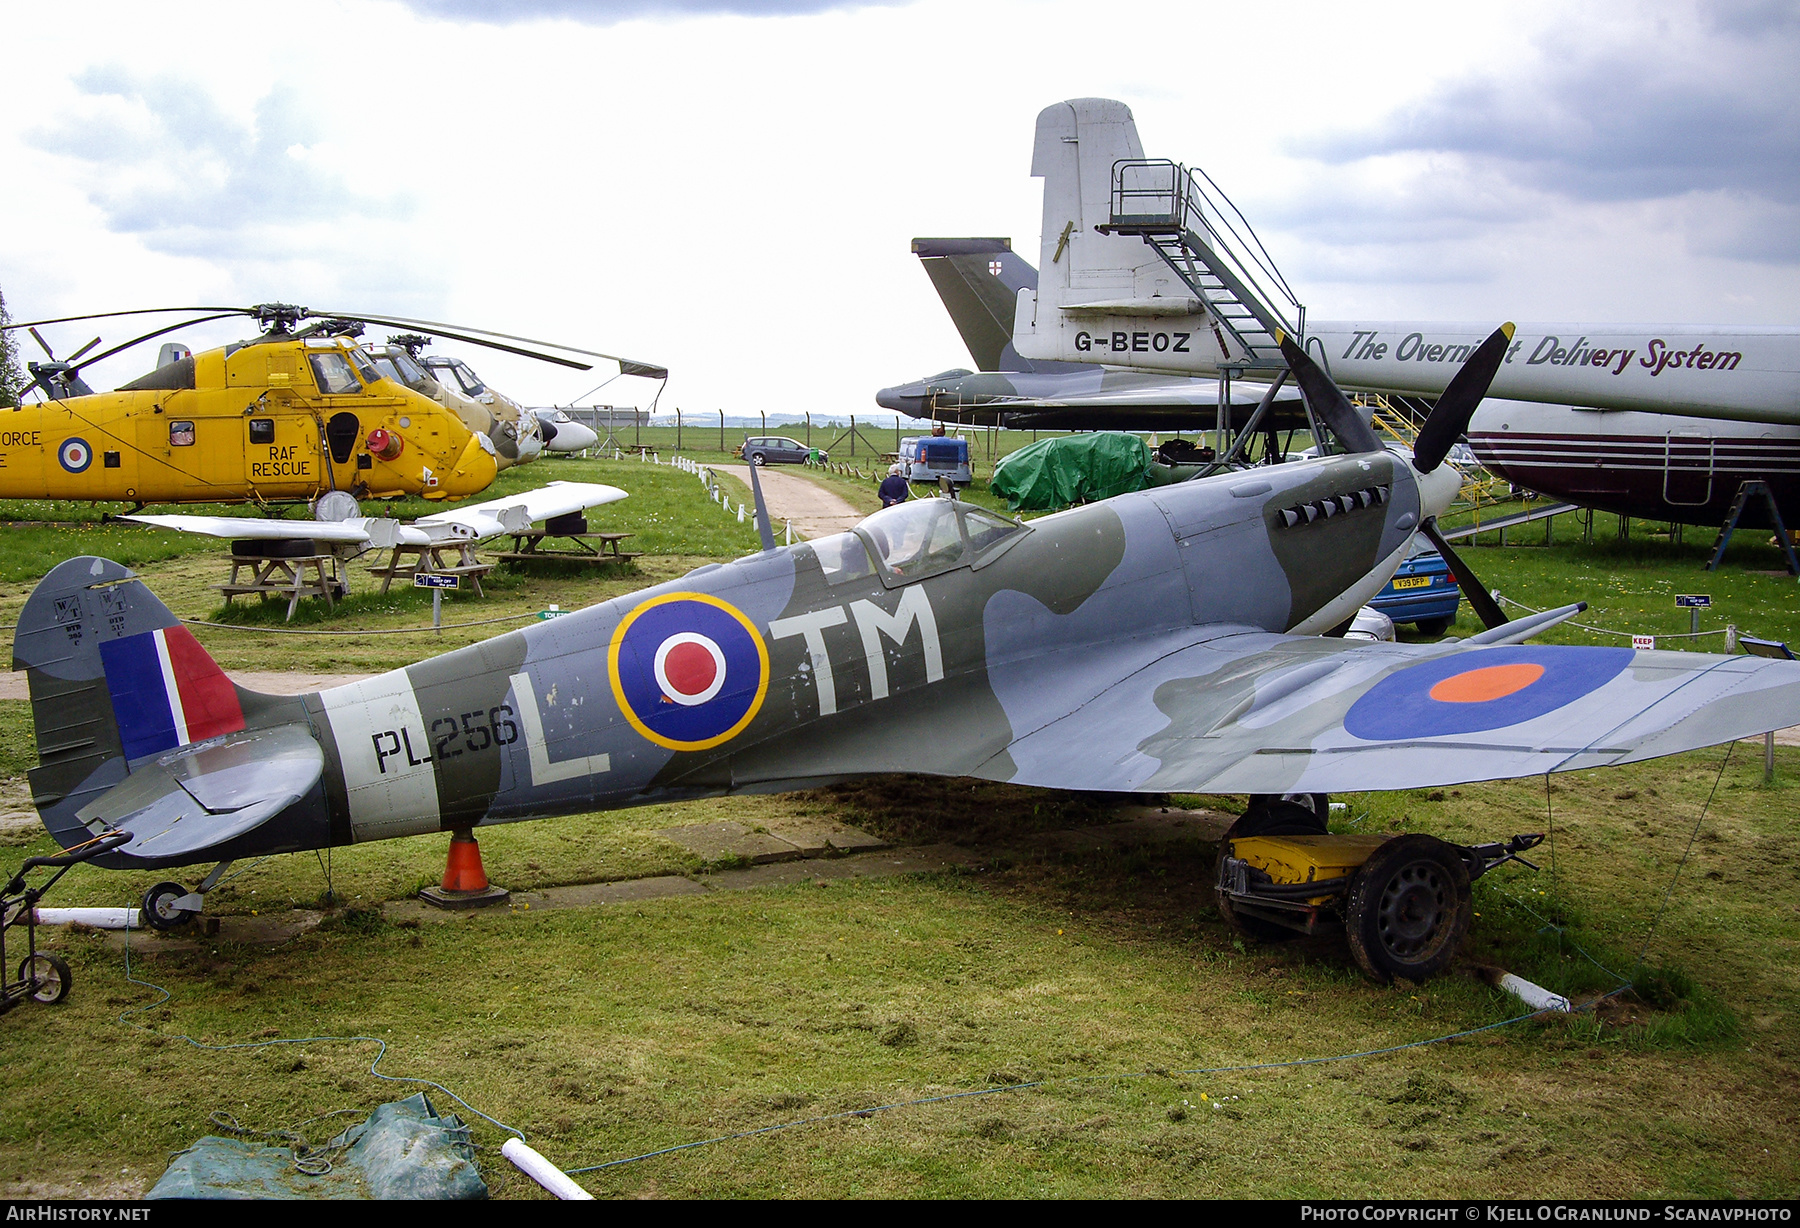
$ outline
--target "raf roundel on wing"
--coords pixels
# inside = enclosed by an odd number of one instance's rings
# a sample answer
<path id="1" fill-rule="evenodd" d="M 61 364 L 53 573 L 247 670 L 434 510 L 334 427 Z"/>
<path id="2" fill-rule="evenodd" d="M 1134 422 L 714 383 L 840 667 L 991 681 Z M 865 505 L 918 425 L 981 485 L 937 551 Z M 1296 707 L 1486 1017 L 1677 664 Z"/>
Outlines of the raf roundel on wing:
<path id="1" fill-rule="evenodd" d="M 1352 736 L 1369 741 L 1398 741 L 1479 732 L 1506 727 L 1544 716 L 1599 689 L 1628 667 L 1634 656 L 1633 650 L 1520 646 L 1457 654 L 1400 670 L 1377 683 L 1350 707 L 1343 726 Z"/>
<path id="2" fill-rule="evenodd" d="M 614 694 L 626 719 L 640 734 L 660 746 L 677 750 L 702 750 L 721 744 L 744 730 L 760 708 L 767 689 L 770 668 L 765 644 L 751 621 L 731 604 L 705 594 L 681 593 L 652 598 L 631 610 L 613 634 L 609 655 L 609 672 Z"/>

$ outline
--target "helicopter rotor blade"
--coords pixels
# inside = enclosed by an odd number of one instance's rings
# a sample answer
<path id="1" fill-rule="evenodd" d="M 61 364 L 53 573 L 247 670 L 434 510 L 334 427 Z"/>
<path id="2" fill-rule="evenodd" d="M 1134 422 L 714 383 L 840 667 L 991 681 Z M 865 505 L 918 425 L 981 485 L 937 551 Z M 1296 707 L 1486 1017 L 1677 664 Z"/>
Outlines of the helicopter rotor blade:
<path id="1" fill-rule="evenodd" d="M 28 326 L 31 334 L 40 347 L 51 361 L 56 361 L 56 356 L 48 343 L 37 330 L 36 328 Z"/>
<path id="2" fill-rule="evenodd" d="M 381 317 L 357 316 L 352 313 L 333 313 L 349 315 L 373 323 L 384 323 L 399 327 L 413 327 L 447 337 L 455 337 L 454 329 L 464 333 L 476 333 L 509 341 L 605 359 L 626 366 L 666 372 L 660 365 L 640 362 L 609 353 L 589 350 L 560 343 L 503 333 L 494 330 L 442 324 L 424 320 L 390 316 Z M 558 360 L 542 355 L 531 355 L 553 362 Z M 638 370 L 624 370 L 625 374 L 644 374 Z M 472 337 L 464 336 L 455 339 L 474 341 Z M 477 341 L 474 343 L 491 345 L 493 343 Z"/>
<path id="3" fill-rule="evenodd" d="M 71 378 L 81 369 L 104 360 L 144 341 L 191 326 L 244 314 L 240 309 L 228 309 L 217 314 L 182 321 L 151 331 L 105 351 L 67 368 L 67 373 Z"/>
<path id="4" fill-rule="evenodd" d="M 432 326 L 428 330 L 435 336 L 465 342 L 583 371 L 591 370 L 593 365 L 574 360 L 537 352 L 501 342 L 489 340 Z M 422 325 L 419 321 L 400 320 L 395 318 L 359 315 L 350 317 L 364 323 L 399 327 Z"/>
<path id="5" fill-rule="evenodd" d="M 73 353 L 64 360 L 72 363 L 78 361 L 82 356 L 101 343 L 101 338 L 97 335 L 88 343 Z"/>
<path id="6" fill-rule="evenodd" d="M 204 312 L 215 312 L 229 314 L 253 314 L 249 310 L 240 307 L 218 306 L 196 306 L 192 307 L 171 307 L 140 309 L 93 313 L 9 324 L 5 325 L 0 330 L 32 329 L 36 326 L 88 320 L 154 314 Z"/>

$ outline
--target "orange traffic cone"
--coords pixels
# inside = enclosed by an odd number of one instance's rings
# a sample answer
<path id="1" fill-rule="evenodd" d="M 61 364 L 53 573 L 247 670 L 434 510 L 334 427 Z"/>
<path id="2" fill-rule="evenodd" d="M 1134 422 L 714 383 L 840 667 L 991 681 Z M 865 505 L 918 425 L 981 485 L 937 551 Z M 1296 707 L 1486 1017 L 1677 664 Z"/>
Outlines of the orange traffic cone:
<path id="1" fill-rule="evenodd" d="M 482 862 L 478 843 L 470 830 L 453 831 L 445 872 L 441 884 L 443 891 L 474 892 L 484 891 L 490 886 Z"/>
<path id="2" fill-rule="evenodd" d="M 491 885 L 485 873 L 477 841 L 469 829 L 453 830 L 445 871 L 440 886 L 426 887 L 419 892 L 421 900 L 438 907 L 450 909 L 467 909 L 508 902 L 511 894 L 504 888 Z"/>

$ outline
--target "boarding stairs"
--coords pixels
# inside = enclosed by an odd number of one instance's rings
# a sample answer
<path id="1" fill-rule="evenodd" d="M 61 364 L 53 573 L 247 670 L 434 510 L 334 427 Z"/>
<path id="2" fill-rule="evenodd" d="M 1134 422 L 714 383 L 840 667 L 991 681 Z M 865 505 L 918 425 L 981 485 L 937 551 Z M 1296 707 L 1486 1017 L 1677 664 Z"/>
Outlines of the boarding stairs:
<path id="1" fill-rule="evenodd" d="M 1303 340 L 1305 311 L 1244 217 L 1205 172 L 1162 159 L 1118 161 L 1113 168 L 1110 221 L 1100 229 L 1108 233 L 1140 235 L 1156 251 L 1206 309 L 1229 368 L 1246 371 L 1286 370 L 1275 334 L 1279 331 Z"/>

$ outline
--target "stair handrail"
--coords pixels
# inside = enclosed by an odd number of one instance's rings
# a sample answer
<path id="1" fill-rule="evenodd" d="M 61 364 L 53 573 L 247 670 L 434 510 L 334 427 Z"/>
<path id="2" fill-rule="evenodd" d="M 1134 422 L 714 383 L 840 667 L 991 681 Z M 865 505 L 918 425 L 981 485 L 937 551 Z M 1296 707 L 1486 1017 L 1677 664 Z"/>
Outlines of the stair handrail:
<path id="1" fill-rule="evenodd" d="M 1257 296 L 1259 301 L 1245 305 L 1257 309 L 1304 341 L 1305 310 L 1252 226 L 1223 190 L 1201 168 L 1190 168 L 1167 159 L 1119 159 L 1112 168 L 1111 225 L 1105 229 L 1141 233 L 1171 233 L 1200 240 L 1205 251 L 1192 253 L 1204 260 L 1221 262 L 1234 280 Z M 1166 206 L 1153 212 L 1127 212 L 1128 208 L 1144 201 Z M 1277 299 L 1291 307 L 1296 322 L 1290 324 L 1286 313 L 1274 306 Z M 1167 171 L 1166 181 L 1158 172 Z"/>

